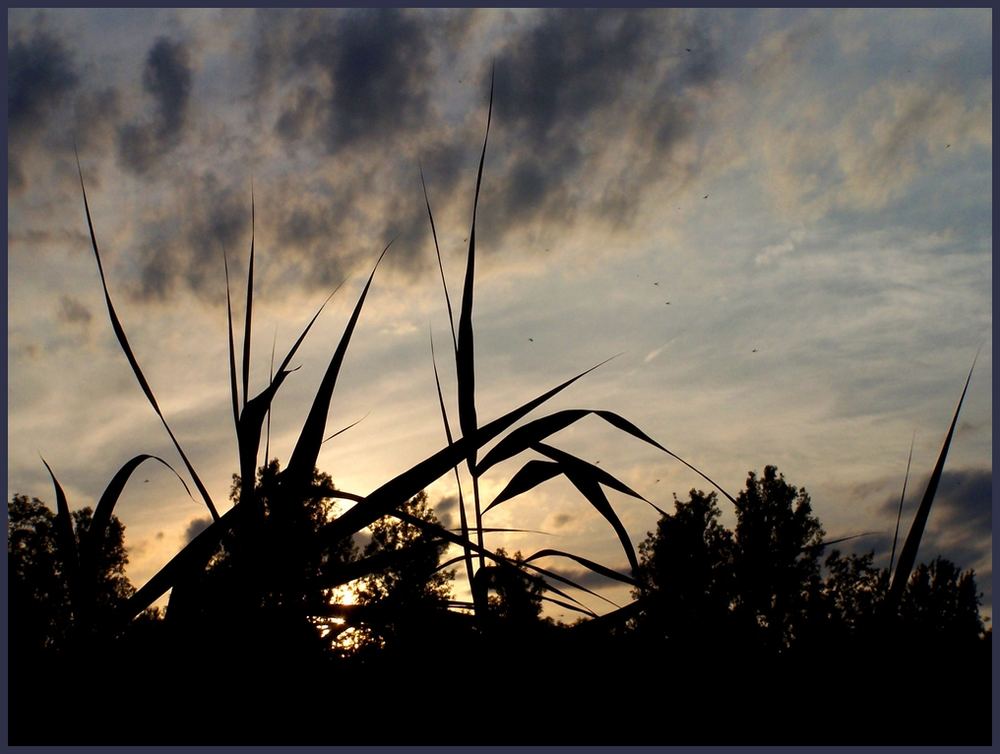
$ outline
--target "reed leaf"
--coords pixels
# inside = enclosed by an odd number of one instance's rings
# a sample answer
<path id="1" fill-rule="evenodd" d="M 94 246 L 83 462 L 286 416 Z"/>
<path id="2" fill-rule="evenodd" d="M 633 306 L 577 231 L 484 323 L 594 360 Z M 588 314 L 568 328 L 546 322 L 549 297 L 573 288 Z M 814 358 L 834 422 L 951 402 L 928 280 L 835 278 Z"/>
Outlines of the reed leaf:
<path id="1" fill-rule="evenodd" d="M 121 347 L 144 393 L 163 424 L 192 477 L 214 520 L 218 520 L 220 517 L 211 497 L 170 428 L 143 373 L 133 352 L 112 302 L 107 284 L 90 210 L 78 156 L 77 163 L 89 232 L 101 280 L 106 303 L 114 332 Z"/>
<path id="2" fill-rule="evenodd" d="M 638 572 L 639 566 L 635 551 L 627 531 L 612 507 L 599 483 L 590 476 L 583 474 L 576 470 L 565 469 L 565 473 L 567 477 L 592 505 L 611 525 L 620 540 L 633 572 Z"/>
<path id="3" fill-rule="evenodd" d="M 79 557 L 76 540 L 74 533 L 72 519 L 64 490 L 54 474 L 49 464 L 42 458 L 43 463 L 48 471 L 53 483 L 56 497 L 57 511 L 55 523 L 56 539 L 60 559 L 64 565 L 71 588 L 75 592 L 78 581 L 79 563 Z"/>
<path id="4" fill-rule="evenodd" d="M 365 285 L 336 350 L 329 364 L 283 476 L 286 484 L 292 491 L 305 488 L 312 475 L 323 439 L 323 434 L 333 393 L 342 363 L 378 266 L 392 244 L 391 240 L 381 253 Z"/>
<path id="5" fill-rule="evenodd" d="M 605 364 L 606 360 L 573 377 L 480 428 L 474 436 L 460 438 L 409 469 L 388 481 L 368 495 L 365 500 L 325 526 L 320 533 L 320 540 L 324 543 L 335 542 L 358 531 L 402 504 L 459 463 L 467 454 L 467 445 L 472 444 L 482 447 L 519 420 L 587 374 Z"/>
<path id="6" fill-rule="evenodd" d="M 223 252 L 226 287 L 229 353 L 230 381 L 234 426 L 238 435 L 239 429 L 239 400 L 235 354 L 230 283 L 227 255 Z"/>
<path id="7" fill-rule="evenodd" d="M 442 392 L 439 375 L 436 364 L 436 357 L 432 332 L 430 332 L 430 341 L 433 371 L 438 399 L 447 441 L 449 445 L 453 444 L 453 437 Z M 458 503 L 461 532 L 464 539 L 469 537 L 469 528 L 460 475 L 457 464 L 453 467 L 458 497 Z M 467 547 L 463 547 L 463 552 L 466 563 L 467 578 L 471 588 L 474 573 L 471 552 Z M 442 264 L 441 269 L 442 281 L 445 286 L 446 300 L 448 296 Z M 453 341 L 455 336 L 453 319 L 451 323 Z M 448 306 L 450 319 L 452 318 L 450 300 Z M 440 255 L 438 251 L 438 258 L 440 263 Z M 457 340 L 455 345 L 457 354 Z M 433 230 L 433 218 L 431 221 Z M 435 234 L 435 246 L 437 244 Z M 428 211 L 430 212 L 429 202 Z"/>
<path id="8" fill-rule="evenodd" d="M 540 558 L 553 556 L 571 559 L 582 565 L 592 571 L 608 578 L 628 584 L 632 586 L 638 586 L 638 582 L 634 579 L 593 561 L 574 554 L 558 550 L 550 549 L 543 549 L 526 558 L 524 562 L 530 562 Z"/>
<path id="9" fill-rule="evenodd" d="M 255 205 L 253 188 L 251 184 L 251 244 L 248 271 L 243 350 L 242 369 L 242 376 L 244 409 L 248 400 L 249 390 L 248 383 L 249 377 L 251 346 L 252 313 L 254 278 L 255 244 Z"/>
<path id="10" fill-rule="evenodd" d="M 978 355 L 978 352 L 969 373 L 940 453 L 901 551 L 887 596 L 886 603 L 887 609 L 893 609 L 898 605 L 916 560 L 917 553 L 930 511 L 942 474 L 947 455 L 962 405 L 964 401 Z"/>
<path id="11" fill-rule="evenodd" d="M 898 508 L 888 572 L 892 575 L 898 538 L 899 528 L 904 501 L 909 472 L 911 465 L 913 449 L 915 441 L 915 431 L 914 431 L 909 452 L 900 500 Z"/>
<path id="12" fill-rule="evenodd" d="M 501 492 L 483 512 L 483 515 L 502 503 L 528 491 L 562 473 L 562 469 L 558 463 L 547 461 L 533 460 L 524 465 L 512 478 Z"/>
<path id="13" fill-rule="evenodd" d="M 559 463 L 563 469 L 571 469 L 580 475 L 584 475 L 599 483 L 645 502 L 662 515 L 667 515 L 664 511 L 600 467 L 578 458 L 568 453 L 542 443 L 536 443 L 532 448 Z"/>

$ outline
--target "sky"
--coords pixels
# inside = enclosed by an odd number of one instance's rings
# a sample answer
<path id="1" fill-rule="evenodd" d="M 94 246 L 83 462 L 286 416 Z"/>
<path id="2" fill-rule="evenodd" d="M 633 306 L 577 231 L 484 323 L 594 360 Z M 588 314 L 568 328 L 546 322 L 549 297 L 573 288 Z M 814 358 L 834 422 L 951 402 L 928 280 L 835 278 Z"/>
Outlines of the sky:
<path id="1" fill-rule="evenodd" d="M 331 291 L 341 286 L 312 329 L 273 408 L 270 453 L 285 463 L 370 267 L 390 240 L 341 372 L 327 424 L 328 433 L 364 420 L 324 445 L 317 464 L 343 489 L 364 494 L 446 445 L 429 352 L 432 332 L 452 420 L 457 418 L 448 318 L 420 181 L 423 169 L 453 301 L 459 300 L 493 66 L 495 94 L 476 228 L 476 401 L 481 422 L 497 416 L 600 361 L 621 354 L 549 403 L 548 409 L 593 408 L 618 412 L 736 495 L 750 472 L 775 464 L 791 484 L 806 489 L 829 538 L 869 533 L 840 546 L 887 565 L 911 440 L 914 452 L 901 528 L 905 533 L 933 467 L 976 351 L 981 348 L 919 558 L 941 554 L 974 571 L 990 614 L 992 573 L 992 18 L 990 10 L 307 10 L 8 10 L 8 498 L 17 492 L 55 503 L 42 455 L 66 489 L 71 508 L 93 506 L 116 471 L 138 452 L 159 455 L 187 477 L 176 451 L 128 366 L 111 328 L 87 229 L 73 149 L 77 146 L 112 299 L 163 412 L 215 501 L 225 510 L 237 458 L 229 392 L 224 255 L 229 260 L 236 322 L 242 322 L 254 191 L 256 234 L 251 391 L 267 385 L 272 345 L 280 358 Z M 623 571 L 628 564 L 614 531 L 565 481 L 555 480 L 486 514 L 488 526 L 541 530 L 542 534 L 488 534 L 487 545 L 529 553 L 544 547 L 567 550 Z M 142 584 L 208 522 L 206 511 L 163 466 L 147 463 L 134 475 L 115 511 L 125 525 L 132 583 Z M 552 438 L 552 444 L 596 463 L 663 508 L 708 483 L 666 455 L 591 417 Z M 638 500 L 608 493 L 635 546 L 656 526 L 656 511 Z M 458 525 L 453 474 L 426 490 L 441 520 Z M 553 560 L 547 563 L 622 604 L 629 590 Z M 483 500 L 492 500 L 530 454 L 488 471 L 482 483 Z M 736 523 L 730 503 L 721 501 L 723 523 Z M 599 613 L 608 605 L 582 595 Z"/>

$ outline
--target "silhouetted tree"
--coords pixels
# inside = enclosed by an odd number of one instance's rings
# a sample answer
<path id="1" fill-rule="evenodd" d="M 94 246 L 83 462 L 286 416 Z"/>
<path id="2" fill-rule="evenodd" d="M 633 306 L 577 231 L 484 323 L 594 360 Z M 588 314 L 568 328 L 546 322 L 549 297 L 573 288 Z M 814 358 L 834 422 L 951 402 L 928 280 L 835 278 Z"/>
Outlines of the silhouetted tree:
<path id="1" fill-rule="evenodd" d="M 692 488 L 687 501 L 681 501 L 675 496 L 675 513 L 661 516 L 655 533 L 649 533 L 639 547 L 640 567 L 638 578 L 640 586 L 633 592 L 633 598 L 640 600 L 642 612 L 637 624 L 656 637 L 679 641 L 687 645 L 713 643 L 728 626 L 735 585 L 733 566 L 734 542 L 732 533 L 719 523 L 720 512 L 715 492 L 706 494 Z"/>
<path id="2" fill-rule="evenodd" d="M 56 538 L 56 513 L 38 499 L 15 494 L 8 505 L 8 556 L 10 599 L 10 639 L 12 652 L 28 653 L 65 648 L 78 622 L 81 606 L 74 604 L 69 572 Z M 134 590 L 125 574 L 128 557 L 124 542 L 124 525 L 113 515 L 95 551 L 96 581 L 88 595 L 94 600 L 89 617 L 104 623 Z M 78 551 L 81 538 L 90 528 L 93 511 L 88 507 L 72 512 L 74 535 Z"/>
<path id="3" fill-rule="evenodd" d="M 979 613 L 980 599 L 972 569 L 962 572 L 952 561 L 939 556 L 928 564 L 919 564 L 912 573 L 900 604 L 899 617 L 905 631 L 913 638 L 923 642 L 945 644 L 967 643 L 980 638 L 984 635 L 984 623 Z"/>
<path id="4" fill-rule="evenodd" d="M 757 631 L 762 645 L 773 650 L 780 650 L 788 646 L 808 621 L 812 601 L 816 599 L 821 587 L 819 557 L 824 533 L 819 521 L 813 514 L 809 494 L 787 483 L 774 466 L 766 466 L 762 478 L 750 471 L 745 489 L 736 497 L 736 516 L 734 568 L 736 583 L 735 611 L 746 631 Z"/>

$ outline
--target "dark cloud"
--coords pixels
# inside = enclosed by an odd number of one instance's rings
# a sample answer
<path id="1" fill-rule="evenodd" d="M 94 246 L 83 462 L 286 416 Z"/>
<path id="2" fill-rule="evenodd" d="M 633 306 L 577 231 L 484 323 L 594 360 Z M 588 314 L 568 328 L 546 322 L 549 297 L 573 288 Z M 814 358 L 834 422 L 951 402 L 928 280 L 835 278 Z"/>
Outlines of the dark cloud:
<path id="1" fill-rule="evenodd" d="M 208 517 L 203 518 L 197 518 L 190 521 L 184 533 L 184 538 L 186 543 L 190 543 L 195 537 L 208 527 L 212 523 L 212 519 Z"/>
<path id="2" fill-rule="evenodd" d="M 430 61 L 431 47 L 426 19 L 409 10 L 382 9 L 334 13 L 316 11 L 282 12 L 260 11 L 257 16 L 257 38 L 254 55 L 258 88 L 268 88 L 276 79 L 288 82 L 305 79 L 310 83 L 299 84 L 284 106 L 275 124 L 276 133 L 288 142 L 312 136 L 332 154 L 345 147 L 401 138 L 424 125 L 428 111 L 432 72 Z"/>
<path id="3" fill-rule="evenodd" d="M 553 518 L 552 523 L 553 527 L 558 529 L 564 526 L 569 523 L 573 520 L 573 516 L 563 513 L 565 514 L 558 514 Z"/>
<path id="4" fill-rule="evenodd" d="M 63 295 L 60 299 L 60 305 L 58 311 L 58 316 L 61 321 L 71 324 L 75 324 L 88 325 L 92 318 L 92 314 L 86 306 L 76 299 L 67 295 Z"/>
<path id="5" fill-rule="evenodd" d="M 159 37 L 147 55 L 142 78 L 143 89 L 152 99 L 153 111 L 148 117 L 123 125 L 119 130 L 119 160 L 127 168 L 138 174 L 144 173 L 179 143 L 187 119 L 192 81 L 192 72 L 189 53 L 184 43 Z"/>
<path id="6" fill-rule="evenodd" d="M 79 77 L 69 50 L 61 40 L 45 31 L 37 30 L 28 38 L 16 34 L 8 49 L 8 191 L 19 192 L 26 188 L 32 169 L 28 163 L 33 148 L 39 145 L 49 126 L 55 121 L 58 108 L 65 103 L 79 84 Z"/>
<path id="7" fill-rule="evenodd" d="M 991 530 L 992 514 L 992 472 L 988 469 L 960 469 L 943 471 L 935 497 L 930 519 L 937 519 L 936 523 L 943 527 L 961 527 L 973 531 Z M 908 512 L 912 515 L 916 505 L 926 486 L 927 480 L 922 480 L 920 484 L 910 488 L 909 500 L 904 504 L 904 521 Z M 899 503 L 899 497 L 885 499 L 881 506 L 882 513 L 895 518 Z"/>
<path id="8" fill-rule="evenodd" d="M 234 257 L 242 259 L 249 249 L 251 224 L 249 186 L 244 190 L 224 184 L 212 171 L 192 180 L 180 196 L 180 206 L 147 222 L 142 231 L 142 241 L 135 250 L 140 266 L 140 283 L 132 292 L 136 298 L 162 300 L 172 295 L 179 286 L 193 291 L 208 300 L 216 300 L 224 294 L 223 251 L 230 255 L 231 266 Z"/>
<path id="9" fill-rule="evenodd" d="M 513 156 L 506 161 L 497 211 L 500 227 L 510 227 L 543 216 L 572 224 L 578 212 L 616 226 L 630 217 L 650 184 L 665 180 L 664 168 L 675 149 L 695 131 L 699 114 L 693 94 L 699 89 L 711 86 L 720 74 L 717 55 L 705 37 L 682 14 L 672 11 L 547 10 L 539 23 L 506 43 L 496 58 L 495 116 L 498 125 L 510 133 L 503 148 Z M 606 167 L 602 187 L 592 186 L 588 178 L 611 149 L 620 156 L 609 180 Z M 639 83 L 648 85 L 646 93 L 640 94 Z M 696 46 L 691 54 L 684 48 Z"/>
<path id="10" fill-rule="evenodd" d="M 60 40 L 44 31 L 37 31 L 28 41 L 18 37 L 9 48 L 7 61 L 8 69 L 8 127 L 10 135 L 20 137 L 40 130 L 51 113 L 78 84 L 79 78 L 68 50 Z"/>

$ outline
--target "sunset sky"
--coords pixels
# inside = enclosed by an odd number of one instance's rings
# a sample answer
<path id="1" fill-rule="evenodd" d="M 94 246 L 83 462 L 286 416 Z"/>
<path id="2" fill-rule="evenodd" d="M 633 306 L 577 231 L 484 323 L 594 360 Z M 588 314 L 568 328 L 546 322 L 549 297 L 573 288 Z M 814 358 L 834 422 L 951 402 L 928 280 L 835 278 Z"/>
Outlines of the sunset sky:
<path id="1" fill-rule="evenodd" d="M 184 467 L 113 337 L 90 244 L 72 149 L 79 152 L 112 296 L 138 358 L 168 420 L 215 500 L 224 509 L 237 460 L 229 391 L 223 252 L 229 259 L 237 321 L 242 322 L 254 182 L 257 256 L 251 381 L 254 394 L 265 386 L 275 335 L 279 360 L 328 294 L 343 283 L 306 340 L 274 407 L 270 453 L 285 463 L 364 279 L 385 243 L 396 239 L 375 279 L 333 398 L 327 434 L 366 416 L 360 424 L 324 445 L 318 464 L 341 488 L 364 494 L 445 445 L 428 343 L 432 330 L 452 419 L 457 420 L 448 320 L 419 178 L 423 166 L 454 303 L 458 302 L 493 63 L 495 99 L 478 216 L 475 315 L 478 412 L 486 422 L 607 357 L 623 354 L 562 393 L 547 409 L 586 407 L 619 412 L 736 495 L 749 472 L 774 463 L 792 484 L 808 489 L 828 537 L 874 532 L 847 545 L 886 566 L 911 438 L 916 438 L 902 529 L 908 528 L 977 350 L 981 350 L 919 559 L 944 554 L 975 573 L 991 605 L 992 403 L 992 18 L 990 9 L 841 11 L 319 10 L 110 10 L 8 11 L 8 497 L 17 492 L 55 502 L 41 453 L 65 487 L 72 509 L 94 504 L 120 465 L 142 451 Z M 554 546 L 624 570 L 627 562 L 613 530 L 566 482 L 554 481 L 487 514 L 488 526 L 542 529 L 550 534 L 489 535 L 488 544 L 526 553 Z M 147 463 L 134 475 L 116 511 L 125 525 L 132 582 L 140 586 L 206 522 L 207 513 L 164 467 Z M 662 507 L 706 482 L 672 459 L 592 418 L 552 442 L 606 469 Z M 645 504 L 612 492 L 611 499 L 636 545 L 656 524 L 656 513 Z M 457 526 L 453 475 L 427 489 L 440 517 Z M 482 485 L 491 501 L 520 465 L 513 461 L 490 470 Z M 583 577 L 621 605 L 628 590 Z"/>

